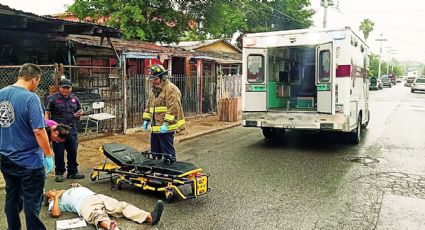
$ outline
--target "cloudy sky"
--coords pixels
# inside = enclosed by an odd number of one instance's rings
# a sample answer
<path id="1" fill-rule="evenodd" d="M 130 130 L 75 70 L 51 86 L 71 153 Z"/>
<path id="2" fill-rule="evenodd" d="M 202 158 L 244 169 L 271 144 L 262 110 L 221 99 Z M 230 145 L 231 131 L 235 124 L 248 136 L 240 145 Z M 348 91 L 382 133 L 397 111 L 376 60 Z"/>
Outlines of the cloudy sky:
<path id="1" fill-rule="evenodd" d="M 379 38 L 381 33 L 387 41 L 382 43 L 383 51 L 383 55 L 387 58 L 393 57 L 400 60 L 411 60 L 425 62 L 425 0 L 339 0 L 339 10 L 334 7 L 328 9 L 328 27 L 339 27 L 347 25 L 357 32 L 361 21 L 367 17 L 375 23 L 374 31 L 370 35 L 367 42 L 374 53 L 379 53 L 379 49 L 380 43 L 374 40 Z M 320 0 L 311 0 L 312 6 L 317 12 L 314 18 L 315 25 L 319 27 L 323 27 L 323 7 L 320 7 Z M 363 33 L 358 33 L 361 37 Z M 388 50 L 396 50 L 391 52 Z"/>
<path id="2" fill-rule="evenodd" d="M 361 21 L 366 18 L 371 19 L 375 24 L 375 29 L 369 36 L 368 43 L 374 53 L 379 53 L 379 42 L 374 41 L 382 35 L 389 41 L 383 42 L 383 54 L 384 58 L 394 58 L 400 60 L 409 60 L 425 62 L 425 0 L 339 0 L 339 8 L 334 7 L 330 7 L 328 13 L 328 27 L 340 27 L 349 26 L 357 32 Z M 0 0 L 0 3 L 7 5 L 13 8 L 42 15 L 63 12 L 67 4 L 72 4 L 73 0 L 38 0 L 34 1 L 22 0 Z M 316 27 L 322 27 L 323 15 L 323 9 L 320 5 L 320 0 L 311 0 L 312 8 L 317 12 L 314 19 Z M 360 37 L 363 34 L 359 33 Z"/>

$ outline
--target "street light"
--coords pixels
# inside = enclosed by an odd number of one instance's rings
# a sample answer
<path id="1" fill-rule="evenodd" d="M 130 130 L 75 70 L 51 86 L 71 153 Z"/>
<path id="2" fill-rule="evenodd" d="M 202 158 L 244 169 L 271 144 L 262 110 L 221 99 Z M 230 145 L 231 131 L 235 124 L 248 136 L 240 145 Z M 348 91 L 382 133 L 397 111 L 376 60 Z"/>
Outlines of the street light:
<path id="1" fill-rule="evenodd" d="M 382 43 L 383 41 L 387 41 L 387 39 L 383 38 L 383 34 L 381 32 L 380 37 L 379 39 L 375 39 L 375 41 L 379 41 L 380 43 L 379 61 L 378 64 L 378 78 L 381 78 L 381 63 L 382 47 Z"/>

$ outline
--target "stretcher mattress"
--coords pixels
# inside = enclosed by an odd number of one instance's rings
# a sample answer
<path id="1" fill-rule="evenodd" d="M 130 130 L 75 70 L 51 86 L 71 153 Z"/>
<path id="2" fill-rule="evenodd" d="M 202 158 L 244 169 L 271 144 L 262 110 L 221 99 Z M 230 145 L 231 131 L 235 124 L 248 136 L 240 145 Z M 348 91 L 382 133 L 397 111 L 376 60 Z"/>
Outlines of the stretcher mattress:
<path id="1" fill-rule="evenodd" d="M 191 163 L 177 161 L 170 164 L 160 159 L 159 160 L 155 159 L 148 158 L 143 154 L 139 151 L 127 145 L 123 144 L 105 144 L 102 146 L 106 157 L 116 164 L 120 166 L 130 166 L 142 171 L 153 170 L 156 172 L 165 173 L 176 175 L 183 174 L 190 171 L 198 169 L 198 167 Z"/>

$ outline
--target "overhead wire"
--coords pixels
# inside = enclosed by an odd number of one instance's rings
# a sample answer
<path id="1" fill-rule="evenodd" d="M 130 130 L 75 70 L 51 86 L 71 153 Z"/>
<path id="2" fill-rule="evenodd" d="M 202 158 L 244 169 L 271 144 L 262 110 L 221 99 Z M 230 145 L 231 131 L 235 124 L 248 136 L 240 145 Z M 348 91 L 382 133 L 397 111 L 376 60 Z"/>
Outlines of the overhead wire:
<path id="1" fill-rule="evenodd" d="M 266 6 L 279 13 L 283 15 L 284 17 L 275 14 L 271 14 L 267 12 L 266 12 L 256 9 L 254 9 L 247 4 L 246 5 L 238 2 L 236 1 L 231 1 L 229 2 L 234 3 L 240 6 L 245 7 L 252 11 L 252 12 L 256 12 L 282 19 L 286 20 L 291 19 L 289 20 L 297 21 L 303 23 L 305 23 L 305 21 L 300 21 L 302 20 L 297 19 L 285 14 L 285 13 L 279 11 L 275 9 L 262 2 L 257 2 L 265 5 Z M 313 24 L 312 26 L 316 27 L 318 27 Z"/>

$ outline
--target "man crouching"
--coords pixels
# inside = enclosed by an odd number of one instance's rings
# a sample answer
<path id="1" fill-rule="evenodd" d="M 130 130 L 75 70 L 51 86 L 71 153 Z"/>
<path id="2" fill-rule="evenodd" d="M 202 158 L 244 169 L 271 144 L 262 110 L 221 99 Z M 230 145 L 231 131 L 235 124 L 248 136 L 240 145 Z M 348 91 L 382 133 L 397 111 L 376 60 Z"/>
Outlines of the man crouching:
<path id="1" fill-rule="evenodd" d="M 156 205 L 152 212 L 147 212 L 140 209 L 131 204 L 123 201 L 119 201 L 115 199 L 101 194 L 97 194 L 85 187 L 84 187 L 77 183 L 72 183 L 69 189 L 65 190 L 59 190 L 53 189 L 48 191 L 44 194 L 46 203 L 49 207 L 48 209 L 51 213 L 52 217 L 58 218 L 62 212 L 76 212 L 86 220 L 90 224 L 106 229 L 117 230 L 118 228 L 116 221 L 111 221 L 108 215 L 118 218 L 123 216 L 140 224 L 144 222 L 155 225 L 160 221 L 164 206 L 162 201 L 158 200 Z"/>

